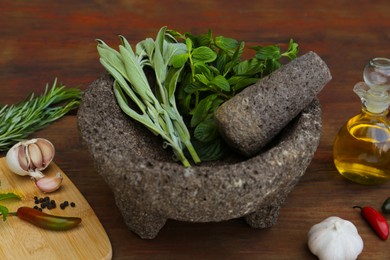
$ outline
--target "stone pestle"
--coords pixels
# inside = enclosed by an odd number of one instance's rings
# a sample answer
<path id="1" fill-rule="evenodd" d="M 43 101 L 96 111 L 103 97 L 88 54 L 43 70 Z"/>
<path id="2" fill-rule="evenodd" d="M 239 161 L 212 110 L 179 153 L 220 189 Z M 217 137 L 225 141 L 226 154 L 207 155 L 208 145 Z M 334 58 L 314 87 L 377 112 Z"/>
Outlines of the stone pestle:
<path id="1" fill-rule="evenodd" d="M 332 77 L 328 67 L 324 61 L 314 52 L 308 52 L 285 65 L 271 74 L 258 81 L 256 84 L 248 87 L 238 94 L 220 106 L 214 115 L 219 128 L 220 133 L 228 144 L 239 152 L 247 156 L 252 156 L 259 152 L 263 148 L 294 118 L 306 107 L 311 103 L 316 96 L 331 79 Z"/>

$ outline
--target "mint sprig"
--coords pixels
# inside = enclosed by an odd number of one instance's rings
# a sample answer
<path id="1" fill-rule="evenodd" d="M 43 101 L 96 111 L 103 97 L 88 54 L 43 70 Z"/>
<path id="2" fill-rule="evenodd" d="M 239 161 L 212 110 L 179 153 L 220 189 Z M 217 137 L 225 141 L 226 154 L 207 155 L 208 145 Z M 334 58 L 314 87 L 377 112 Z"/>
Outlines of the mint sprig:
<path id="1" fill-rule="evenodd" d="M 182 34 L 173 30 L 167 30 L 171 37 L 184 41 L 187 47 L 187 52 L 173 57 L 172 62 L 173 66 L 184 67 L 178 89 L 177 99 L 183 114 L 190 117 L 190 125 L 194 133 L 193 142 L 195 148 L 202 161 L 220 159 L 225 153 L 222 139 L 217 130 L 217 126 L 213 119 L 213 114 L 220 105 L 231 98 L 246 87 L 255 83 L 261 78 L 271 73 L 282 66 L 281 60 L 285 57 L 291 60 L 296 58 L 298 53 L 298 44 L 291 39 L 285 52 L 282 52 L 280 47 L 275 45 L 250 47 L 256 54 L 251 58 L 246 60 L 242 59 L 245 43 L 232 38 L 221 36 L 214 37 L 211 30 L 206 34 L 196 36 L 189 33 Z"/>

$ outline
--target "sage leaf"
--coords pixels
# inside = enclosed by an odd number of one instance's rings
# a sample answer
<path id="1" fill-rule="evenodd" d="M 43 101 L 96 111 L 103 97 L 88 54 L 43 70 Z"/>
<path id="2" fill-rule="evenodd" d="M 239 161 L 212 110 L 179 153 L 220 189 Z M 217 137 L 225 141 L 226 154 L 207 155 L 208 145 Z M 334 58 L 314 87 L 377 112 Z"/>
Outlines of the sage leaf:
<path id="1" fill-rule="evenodd" d="M 183 66 L 182 65 L 179 69 L 175 68 L 174 67 L 170 69 L 167 76 L 168 96 L 171 105 L 172 105 L 176 106 L 175 95 L 176 89 L 177 83 L 178 85 L 178 80 L 182 70 Z"/>
<path id="2" fill-rule="evenodd" d="M 143 58 L 146 54 L 146 56 L 150 57 L 154 54 L 153 53 L 155 46 L 154 40 L 151 38 L 146 38 L 146 39 L 136 44 L 136 53 L 139 57 Z"/>

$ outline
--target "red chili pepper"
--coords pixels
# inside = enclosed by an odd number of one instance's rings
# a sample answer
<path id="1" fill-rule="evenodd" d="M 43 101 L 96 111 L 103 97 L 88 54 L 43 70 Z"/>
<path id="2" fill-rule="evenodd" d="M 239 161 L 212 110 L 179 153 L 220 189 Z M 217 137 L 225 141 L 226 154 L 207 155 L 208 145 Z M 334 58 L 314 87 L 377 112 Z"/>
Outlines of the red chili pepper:
<path id="1" fill-rule="evenodd" d="M 361 214 L 366 221 L 367 221 L 377 234 L 382 240 L 386 240 L 388 238 L 389 234 L 389 227 L 387 222 L 385 218 L 377 211 L 374 208 L 366 206 L 365 207 L 355 206 L 352 208 L 358 208 L 361 210 Z"/>
<path id="2" fill-rule="evenodd" d="M 81 222 L 81 218 L 75 217 L 66 217 L 51 215 L 29 207 L 20 207 L 13 215 L 17 216 L 21 219 L 39 227 L 50 230 L 60 230 L 58 231 L 68 230 L 77 226 Z"/>

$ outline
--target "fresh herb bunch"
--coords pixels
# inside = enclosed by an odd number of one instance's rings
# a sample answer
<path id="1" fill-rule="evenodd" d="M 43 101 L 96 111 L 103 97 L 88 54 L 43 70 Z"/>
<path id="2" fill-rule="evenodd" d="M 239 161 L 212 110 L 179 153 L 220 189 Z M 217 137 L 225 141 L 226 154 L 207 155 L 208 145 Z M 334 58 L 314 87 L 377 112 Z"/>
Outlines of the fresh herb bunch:
<path id="1" fill-rule="evenodd" d="M 195 163 L 199 163 L 200 160 L 191 142 L 190 134 L 185 123 L 177 108 L 175 94 L 178 80 L 184 65 L 180 66 L 172 66 L 172 57 L 187 52 L 185 44 L 177 43 L 175 39 L 166 34 L 166 27 L 162 27 L 159 31 L 155 40 L 148 38 L 138 43 L 134 52 L 131 46 L 123 36 L 119 36 L 122 43 L 119 47 L 119 52 L 111 48 L 101 40 L 98 40 L 98 44 L 97 48 L 100 56 L 100 62 L 115 79 L 114 86 L 114 93 L 120 107 L 125 113 L 151 130 L 154 134 L 159 135 L 165 140 L 163 147 L 171 146 L 174 153 L 174 159 L 180 160 L 184 166 L 189 167 L 190 163 L 184 154 L 185 147 Z M 151 68 L 153 78 L 156 80 L 156 86 L 151 86 L 144 69 Z M 132 104 L 128 104 L 131 99 Z"/>
<path id="2" fill-rule="evenodd" d="M 0 151 L 6 151 L 14 144 L 26 138 L 31 134 L 36 131 L 43 128 L 52 122 L 60 118 L 73 109 L 77 108 L 80 102 L 82 91 L 76 88 L 67 88 L 63 85 L 57 85 L 57 81 L 56 79 L 50 89 L 47 83 L 44 93 L 40 96 L 35 96 L 33 92 L 27 99 L 17 104 L 0 106 Z"/>
<path id="3" fill-rule="evenodd" d="M 224 102 L 246 87 L 255 83 L 261 78 L 269 74 L 282 66 L 281 60 L 284 56 L 291 60 L 297 57 L 298 51 L 298 44 L 291 39 L 287 51 L 281 52 L 280 46 L 272 45 L 263 47 L 259 46 L 251 47 L 256 52 L 253 58 L 242 60 L 245 43 L 222 36 L 213 37 L 211 29 L 207 34 L 196 36 L 189 33 L 182 34 L 173 30 L 167 31 L 172 37 L 185 42 L 188 52 L 175 55 L 172 59 L 173 68 L 180 68 L 184 67 L 177 93 L 178 102 L 182 113 L 190 118 L 190 125 L 194 132 L 192 141 L 202 161 L 215 160 L 219 159 L 225 154 L 225 145 L 219 134 L 213 115 L 216 109 Z"/>

